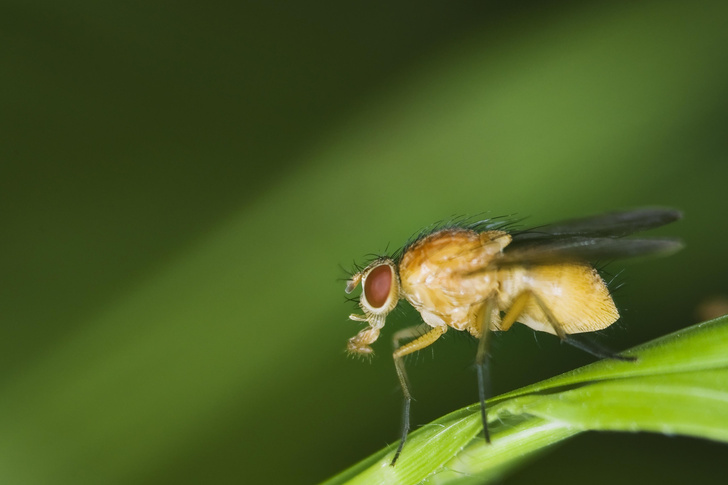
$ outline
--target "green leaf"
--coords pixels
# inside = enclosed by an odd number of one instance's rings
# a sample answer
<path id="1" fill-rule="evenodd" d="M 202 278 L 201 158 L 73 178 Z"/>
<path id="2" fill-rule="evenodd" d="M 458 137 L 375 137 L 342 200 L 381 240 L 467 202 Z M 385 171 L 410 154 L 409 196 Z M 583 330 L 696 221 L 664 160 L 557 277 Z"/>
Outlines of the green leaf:
<path id="1" fill-rule="evenodd" d="M 324 484 L 416 484 L 448 484 L 489 483 L 553 444 L 585 431 L 594 430 L 655 432 L 671 435 L 683 435 L 728 442 L 728 315 L 718 319 L 692 326 L 624 353 L 639 357 L 637 362 L 604 360 L 489 400 L 489 423 L 493 444 L 487 445 L 483 441 L 478 404 L 471 405 L 437 420 L 412 433 L 396 466 L 389 466 L 397 443 L 393 444 L 329 480 Z"/>

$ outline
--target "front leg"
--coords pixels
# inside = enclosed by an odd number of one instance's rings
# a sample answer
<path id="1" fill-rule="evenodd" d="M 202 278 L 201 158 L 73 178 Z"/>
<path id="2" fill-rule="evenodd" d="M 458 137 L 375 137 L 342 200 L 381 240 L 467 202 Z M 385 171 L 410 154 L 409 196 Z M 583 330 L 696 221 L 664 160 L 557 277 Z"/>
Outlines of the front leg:
<path id="1" fill-rule="evenodd" d="M 349 339 L 347 346 L 347 351 L 351 354 L 369 355 L 373 353 L 373 350 L 370 345 L 379 338 L 380 328 L 374 327 L 369 327 L 359 332 L 356 336 Z"/>
<path id="2" fill-rule="evenodd" d="M 402 423 L 401 439 L 390 466 L 394 466 L 401 453 L 407 437 L 410 427 L 410 403 L 412 399 L 409 389 L 408 381 L 404 364 L 403 357 L 407 355 L 422 349 L 434 343 L 440 336 L 446 332 L 447 326 L 440 326 L 433 328 L 425 334 L 421 334 L 422 325 L 409 328 L 396 333 L 394 337 L 395 346 L 397 346 L 401 340 L 419 335 L 419 337 L 412 341 L 396 348 L 393 354 L 395 366 L 402 390 L 403 394 Z"/>
<path id="3" fill-rule="evenodd" d="M 361 331 L 353 337 L 349 339 L 347 346 L 347 350 L 350 354 L 369 355 L 373 353 L 371 346 L 378 338 L 382 327 L 384 326 L 384 319 L 352 314 L 349 318 L 355 321 L 367 322 L 371 325 Z"/>

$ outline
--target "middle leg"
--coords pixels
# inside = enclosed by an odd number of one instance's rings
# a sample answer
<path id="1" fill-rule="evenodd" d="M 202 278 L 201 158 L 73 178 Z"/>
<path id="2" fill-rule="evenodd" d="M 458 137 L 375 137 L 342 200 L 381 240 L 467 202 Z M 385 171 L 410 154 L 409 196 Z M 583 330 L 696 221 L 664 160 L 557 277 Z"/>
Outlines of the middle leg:
<path id="1" fill-rule="evenodd" d="M 488 363 L 488 349 L 490 341 L 491 325 L 496 304 L 494 296 L 487 298 L 476 315 L 477 321 L 476 325 L 480 326 L 480 337 L 475 362 L 478 381 L 478 386 L 481 414 L 484 436 L 486 443 L 490 443 L 491 441 L 488 427 L 486 403 L 486 379 L 489 380 Z"/>
<path id="2" fill-rule="evenodd" d="M 488 349 L 490 341 L 489 337 L 491 330 L 491 326 L 494 314 L 496 310 L 496 297 L 494 295 L 486 299 L 477 315 L 478 323 L 481 332 L 476 357 L 476 366 L 482 423 L 485 441 L 489 443 L 491 442 L 487 419 L 486 395 L 488 394 L 486 385 L 489 380 L 488 363 Z M 507 331 L 523 312 L 530 298 L 530 292 L 522 292 L 512 303 L 506 314 L 500 323 L 499 327 L 501 331 Z"/>

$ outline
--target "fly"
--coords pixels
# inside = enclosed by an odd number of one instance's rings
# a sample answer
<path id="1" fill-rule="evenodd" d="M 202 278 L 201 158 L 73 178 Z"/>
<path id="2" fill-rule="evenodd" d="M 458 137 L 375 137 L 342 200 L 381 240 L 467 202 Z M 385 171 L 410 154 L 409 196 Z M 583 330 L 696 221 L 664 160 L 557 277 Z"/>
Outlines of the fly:
<path id="1" fill-rule="evenodd" d="M 393 358 L 403 395 L 401 440 L 390 465 L 395 464 L 401 453 L 410 429 L 410 403 L 412 399 L 403 358 L 432 344 L 449 329 L 467 332 L 479 340 L 475 361 L 485 441 L 490 443 L 485 400 L 485 382 L 487 367 L 488 334 L 492 331 L 507 331 L 516 321 L 535 330 L 555 334 L 563 341 L 601 358 L 633 360 L 574 339 L 571 334 L 597 331 L 608 327 L 619 319 L 619 314 L 605 282 L 590 263 L 596 260 L 611 260 L 651 254 L 669 254 L 683 247 L 679 240 L 666 238 L 624 239 L 630 234 L 664 225 L 681 218 L 681 212 L 672 209 L 645 208 L 565 221 L 522 231 L 509 231 L 507 224 L 494 220 L 449 225 L 419 235 L 393 256 L 378 258 L 347 280 L 346 292 L 350 293 L 361 284 L 362 288 L 359 304 L 363 314 L 350 314 L 350 320 L 368 323 L 367 327 L 348 341 L 348 352 L 369 355 L 389 314 L 403 298 L 419 312 L 424 323 L 395 333 Z"/>

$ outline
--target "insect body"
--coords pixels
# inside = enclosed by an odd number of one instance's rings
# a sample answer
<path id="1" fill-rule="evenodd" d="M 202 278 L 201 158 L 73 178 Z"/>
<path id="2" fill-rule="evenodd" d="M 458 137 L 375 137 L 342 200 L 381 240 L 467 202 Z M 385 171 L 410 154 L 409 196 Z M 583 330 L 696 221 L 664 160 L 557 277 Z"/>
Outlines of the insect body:
<path id="1" fill-rule="evenodd" d="M 366 322 L 370 325 L 348 341 L 348 350 L 353 353 L 371 354 L 371 344 L 378 338 L 387 316 L 402 298 L 407 300 L 421 315 L 425 324 L 395 332 L 393 358 L 404 396 L 402 437 L 391 464 L 397 461 L 409 431 L 409 412 L 411 397 L 402 358 L 430 345 L 449 329 L 468 332 L 479 340 L 476 362 L 485 440 L 490 442 L 485 403 L 485 373 L 487 365 L 487 337 L 490 331 L 506 331 L 517 321 L 535 330 L 555 334 L 564 341 L 600 357 L 634 360 L 595 348 L 572 338 L 570 334 L 595 331 L 608 327 L 619 319 L 619 314 L 604 281 L 588 261 L 670 252 L 679 249 L 681 243 L 672 239 L 622 239 L 626 235 L 674 221 L 680 217 L 680 212 L 666 209 L 640 209 L 563 222 L 520 232 L 506 232 L 500 224 L 487 221 L 441 228 L 418 237 L 395 256 L 378 258 L 348 281 L 346 291 L 350 292 L 362 283 L 360 306 L 365 315 L 350 315 L 351 320 Z"/>

